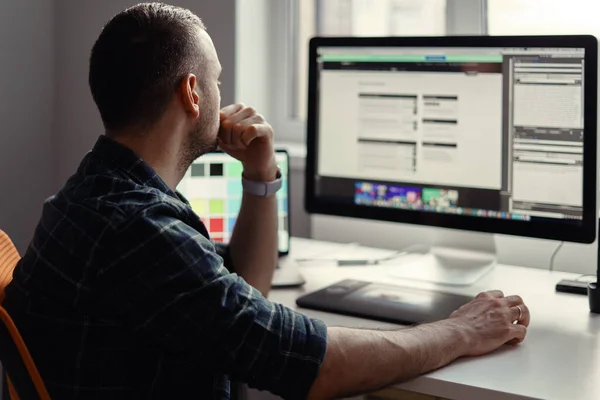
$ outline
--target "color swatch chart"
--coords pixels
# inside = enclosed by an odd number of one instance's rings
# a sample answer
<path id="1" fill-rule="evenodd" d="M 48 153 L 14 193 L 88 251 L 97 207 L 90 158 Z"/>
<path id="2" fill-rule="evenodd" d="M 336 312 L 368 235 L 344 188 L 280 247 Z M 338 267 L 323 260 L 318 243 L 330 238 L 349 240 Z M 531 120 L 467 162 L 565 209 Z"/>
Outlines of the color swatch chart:
<path id="1" fill-rule="evenodd" d="M 239 161 L 224 153 L 209 153 L 202 156 L 193 163 L 177 188 L 188 200 L 193 210 L 200 216 L 207 228 L 214 242 L 229 242 L 241 207 L 243 191 L 241 179 L 243 168 Z M 277 193 L 279 225 L 279 251 L 288 252 L 289 231 L 288 166 L 288 154 L 277 152 L 277 161 L 281 171 L 283 184 L 281 190 Z"/>

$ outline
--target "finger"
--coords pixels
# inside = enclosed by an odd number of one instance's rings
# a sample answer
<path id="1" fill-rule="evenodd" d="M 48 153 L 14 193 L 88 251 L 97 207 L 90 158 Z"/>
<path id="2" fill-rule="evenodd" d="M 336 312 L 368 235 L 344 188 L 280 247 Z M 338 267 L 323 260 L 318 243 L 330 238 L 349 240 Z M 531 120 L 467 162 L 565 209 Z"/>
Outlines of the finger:
<path id="1" fill-rule="evenodd" d="M 221 119 L 218 135 L 218 139 L 220 139 L 223 143 L 228 145 L 231 141 L 232 127 L 233 125 L 226 123 L 224 119 Z"/>
<path id="2" fill-rule="evenodd" d="M 231 143 L 231 126 L 228 125 L 223 123 L 223 121 L 221 121 L 221 125 L 219 127 L 219 133 L 217 136 L 218 139 L 224 143 L 222 144 L 227 144 Z"/>
<path id="3" fill-rule="evenodd" d="M 218 148 L 223 151 L 227 153 L 231 153 L 230 152 L 235 150 L 232 146 L 225 143 L 219 138 L 218 139 Z"/>
<path id="4" fill-rule="evenodd" d="M 234 114 L 245 108 L 245 105 L 241 103 L 237 103 L 237 104 L 228 105 L 228 106 L 222 108 L 220 111 L 221 114 L 226 117 Z"/>
<path id="5" fill-rule="evenodd" d="M 238 124 L 243 127 L 239 138 L 246 148 L 253 141 L 258 138 L 272 136 L 273 132 L 272 128 L 269 124 L 265 122 L 264 118 L 259 114 L 255 115 L 255 116 L 245 120 Z"/>
<path id="6" fill-rule="evenodd" d="M 517 321 L 521 319 L 523 314 L 522 308 L 519 306 L 509 307 L 510 317 L 510 321 L 513 322 Z"/>
<path id="7" fill-rule="evenodd" d="M 507 342 L 506 344 L 512 345 L 516 345 L 523 342 L 525 339 L 527 332 L 527 328 L 524 326 L 519 324 L 517 325 L 513 325 L 511 329 L 511 335 L 512 339 Z"/>
<path id="8" fill-rule="evenodd" d="M 219 135 L 223 140 L 226 144 L 234 145 L 234 130 L 237 130 L 236 125 L 246 120 L 251 118 L 256 115 L 256 111 L 252 108 L 245 108 L 240 110 L 236 113 L 228 116 L 221 120 Z M 242 131 L 238 131 L 238 136 L 240 132 Z"/>
<path id="9" fill-rule="evenodd" d="M 498 290 L 493 290 L 491 291 L 483 292 L 478 294 L 476 297 L 477 299 L 488 298 L 500 298 L 504 297 L 504 295 L 502 291 Z"/>
<path id="10" fill-rule="evenodd" d="M 257 138 L 261 136 L 260 133 L 261 130 L 259 125 L 253 125 L 249 126 L 243 133 L 243 134 L 240 139 L 243 141 L 246 146 L 248 146 Z"/>
<path id="11" fill-rule="evenodd" d="M 234 125 L 243 121 L 246 119 L 251 118 L 257 115 L 257 111 L 253 108 L 251 107 L 247 107 L 240 110 L 233 114 L 229 115 L 225 118 L 223 122 L 228 123 Z"/>
<path id="12" fill-rule="evenodd" d="M 245 130 L 249 128 L 252 124 L 251 120 L 247 119 L 234 125 L 231 136 L 231 144 L 234 148 L 242 150 L 247 148 L 247 144 L 242 140 L 242 136 Z"/>
<path id="13" fill-rule="evenodd" d="M 264 121 L 260 115 L 255 115 L 241 121 L 232 126 L 230 140 L 229 144 L 234 147 L 238 149 L 246 149 L 249 142 L 243 139 L 246 137 L 246 130 L 250 129 L 253 125 L 258 124 Z"/>
<path id="14" fill-rule="evenodd" d="M 514 295 L 510 295 L 512 296 L 506 296 L 504 299 L 508 307 L 513 307 L 515 306 L 524 304 L 523 300 L 520 296 Z"/>
<path id="15" fill-rule="evenodd" d="M 242 140 L 247 146 L 255 140 L 260 138 L 267 137 L 273 133 L 272 128 L 269 124 L 264 122 L 263 118 L 259 116 L 259 122 L 255 123 L 250 126 L 243 132 L 242 136 Z"/>
<path id="16" fill-rule="evenodd" d="M 528 307 L 523 304 L 517 306 L 511 307 L 511 321 L 516 321 L 516 323 L 522 325 L 526 327 L 530 325 L 530 313 Z M 520 307 L 521 311 L 518 311 Z"/>

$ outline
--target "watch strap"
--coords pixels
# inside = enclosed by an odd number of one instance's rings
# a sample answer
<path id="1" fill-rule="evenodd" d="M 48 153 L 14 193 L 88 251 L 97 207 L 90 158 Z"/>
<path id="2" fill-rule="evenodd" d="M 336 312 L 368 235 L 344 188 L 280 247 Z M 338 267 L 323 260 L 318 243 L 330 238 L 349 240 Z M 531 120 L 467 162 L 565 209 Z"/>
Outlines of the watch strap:
<path id="1" fill-rule="evenodd" d="M 282 185 L 282 176 L 280 171 L 278 168 L 277 172 L 276 179 L 272 181 L 268 182 L 263 182 L 253 181 L 246 179 L 242 176 L 242 185 L 244 192 L 257 196 L 262 197 L 266 197 L 274 195 L 281 189 Z"/>

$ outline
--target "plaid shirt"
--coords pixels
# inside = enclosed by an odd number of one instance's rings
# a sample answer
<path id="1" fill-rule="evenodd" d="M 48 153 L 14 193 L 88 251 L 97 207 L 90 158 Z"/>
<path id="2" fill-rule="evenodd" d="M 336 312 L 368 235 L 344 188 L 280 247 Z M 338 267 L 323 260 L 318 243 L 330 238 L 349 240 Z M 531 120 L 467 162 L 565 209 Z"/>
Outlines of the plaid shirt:
<path id="1" fill-rule="evenodd" d="M 292 399 L 304 398 L 317 375 L 326 350 L 326 328 L 324 324 L 269 301 L 228 268 L 225 247 L 215 247 L 205 227 L 184 198 L 171 190 L 147 164 L 127 148 L 101 135 L 94 148 L 83 160 L 76 174 L 70 178 L 63 189 L 45 203 L 41 219 L 29 248 L 15 270 L 13 280 L 7 289 L 6 307 L 21 331 L 51 395 L 56 399 L 229 399 L 231 380 Z"/>

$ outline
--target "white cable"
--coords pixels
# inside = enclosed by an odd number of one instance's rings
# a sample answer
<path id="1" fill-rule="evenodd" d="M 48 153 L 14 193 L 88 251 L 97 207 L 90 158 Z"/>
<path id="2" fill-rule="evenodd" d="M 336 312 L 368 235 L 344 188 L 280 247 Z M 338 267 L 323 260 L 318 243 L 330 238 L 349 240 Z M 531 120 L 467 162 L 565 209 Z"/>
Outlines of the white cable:
<path id="1" fill-rule="evenodd" d="M 560 250 L 564 244 L 564 241 L 561 241 L 555 249 L 551 256 L 550 260 L 549 271 L 554 271 L 554 262 L 555 258 Z"/>

